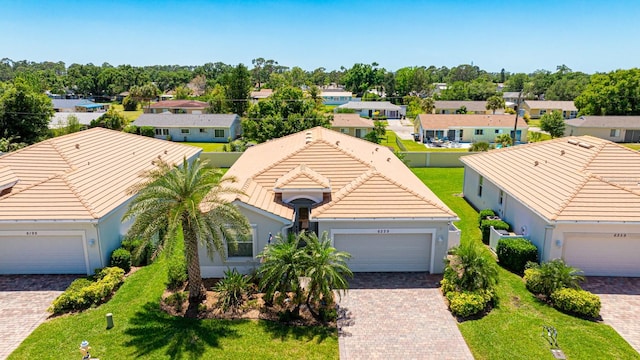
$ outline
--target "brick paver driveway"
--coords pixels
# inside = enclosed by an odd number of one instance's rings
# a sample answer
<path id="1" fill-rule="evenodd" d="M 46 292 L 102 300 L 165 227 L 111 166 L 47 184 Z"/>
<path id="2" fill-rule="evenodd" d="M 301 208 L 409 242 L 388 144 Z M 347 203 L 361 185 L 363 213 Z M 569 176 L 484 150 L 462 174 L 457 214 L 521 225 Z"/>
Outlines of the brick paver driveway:
<path id="1" fill-rule="evenodd" d="M 6 359 L 30 333 L 48 317 L 47 309 L 51 303 L 77 276 L 61 275 L 0 275 L 0 359 Z"/>
<path id="2" fill-rule="evenodd" d="M 350 282 L 350 290 L 340 301 L 339 337 L 340 359 L 474 359 L 456 325 L 456 321 L 447 309 L 443 298 L 438 288 L 438 283 L 443 277 L 424 273 L 357 273 Z"/>
<path id="3" fill-rule="evenodd" d="M 605 323 L 613 327 L 636 351 L 640 352 L 640 278 L 608 277 L 588 277 L 586 282 L 583 286 L 583 288 L 599 295 L 602 302 L 601 315 Z"/>

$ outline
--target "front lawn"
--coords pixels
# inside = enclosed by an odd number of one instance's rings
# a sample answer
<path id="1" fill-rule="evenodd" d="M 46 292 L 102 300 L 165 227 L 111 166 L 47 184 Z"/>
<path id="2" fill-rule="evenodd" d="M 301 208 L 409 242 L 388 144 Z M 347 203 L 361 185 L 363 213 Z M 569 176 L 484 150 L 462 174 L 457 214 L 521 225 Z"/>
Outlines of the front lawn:
<path id="1" fill-rule="evenodd" d="M 620 145 L 622 145 L 631 149 L 640 151 L 640 143 L 624 143 Z"/>
<path id="2" fill-rule="evenodd" d="M 399 148 L 396 142 L 397 134 L 391 130 L 387 130 L 384 141 L 382 139 L 381 145 L 392 147 L 397 151 L 405 151 L 405 150 Z M 403 144 L 407 151 L 422 152 L 427 151 L 426 147 L 423 144 L 410 140 L 399 139 L 402 144 Z"/>
<path id="3" fill-rule="evenodd" d="M 160 310 L 160 298 L 165 288 L 166 272 L 162 261 L 139 270 L 128 278 L 112 299 L 106 304 L 82 313 L 64 316 L 49 320 L 38 327 L 8 359 L 69 359 L 80 358 L 79 345 L 84 340 L 89 340 L 92 357 L 104 359 L 255 359 L 280 359 L 284 358 L 301 359 L 338 359 L 337 329 L 317 327 L 292 327 L 266 321 L 236 320 L 197 320 L 170 316 Z M 105 317 L 106 313 L 113 313 L 115 327 L 107 331 Z"/>
<path id="4" fill-rule="evenodd" d="M 542 325 L 554 326 L 558 332 L 558 342 L 568 359 L 640 359 L 640 355 L 608 325 L 579 319 L 562 313 L 549 306 L 538 301 L 525 287 L 521 278 L 501 268 L 497 290 L 500 302 L 487 316 L 477 320 L 471 320 L 459 323 L 459 328 L 476 359 L 554 359 L 551 353 L 549 344 L 542 335 Z M 481 235 L 477 225 L 477 212 L 460 196 L 463 184 L 463 168 L 416 168 L 412 171 L 462 219 L 456 224 L 462 231 L 462 241 L 481 241 Z"/>
<path id="5" fill-rule="evenodd" d="M 124 111 L 123 105 L 119 104 L 113 103 L 109 105 L 117 112 L 120 112 L 126 119 L 128 124 L 129 123 L 130 123 L 137 119 L 143 112 L 144 111 L 140 108 L 139 110 L 133 111 Z"/>
<path id="6" fill-rule="evenodd" d="M 223 149 L 226 144 L 224 143 L 213 143 L 193 142 L 182 142 L 182 144 L 184 144 L 198 147 L 203 149 L 203 152 L 221 152 L 225 151 Z"/>

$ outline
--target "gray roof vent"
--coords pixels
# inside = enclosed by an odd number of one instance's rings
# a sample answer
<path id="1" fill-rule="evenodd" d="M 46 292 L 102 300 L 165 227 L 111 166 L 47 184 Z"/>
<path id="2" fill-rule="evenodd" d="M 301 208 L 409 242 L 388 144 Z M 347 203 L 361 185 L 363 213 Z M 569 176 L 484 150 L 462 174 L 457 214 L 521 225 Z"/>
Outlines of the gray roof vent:
<path id="1" fill-rule="evenodd" d="M 577 145 L 583 148 L 589 149 L 593 147 L 593 145 L 588 143 L 581 142 Z"/>

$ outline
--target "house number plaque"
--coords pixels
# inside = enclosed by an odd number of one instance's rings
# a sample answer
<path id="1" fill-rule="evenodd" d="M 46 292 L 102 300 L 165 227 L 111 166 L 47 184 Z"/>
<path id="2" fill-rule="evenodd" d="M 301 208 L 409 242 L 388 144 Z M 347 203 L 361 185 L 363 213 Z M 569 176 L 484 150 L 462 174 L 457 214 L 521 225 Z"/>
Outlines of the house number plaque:
<path id="1" fill-rule="evenodd" d="M 625 237 L 628 235 L 625 233 L 615 233 L 614 232 L 613 237 Z"/>
<path id="2" fill-rule="evenodd" d="M 26 234 L 28 236 L 36 236 L 39 234 L 35 231 L 27 231 Z"/>
<path id="3" fill-rule="evenodd" d="M 388 229 L 378 229 L 377 232 L 379 234 L 389 234 L 390 232 L 390 230 Z"/>

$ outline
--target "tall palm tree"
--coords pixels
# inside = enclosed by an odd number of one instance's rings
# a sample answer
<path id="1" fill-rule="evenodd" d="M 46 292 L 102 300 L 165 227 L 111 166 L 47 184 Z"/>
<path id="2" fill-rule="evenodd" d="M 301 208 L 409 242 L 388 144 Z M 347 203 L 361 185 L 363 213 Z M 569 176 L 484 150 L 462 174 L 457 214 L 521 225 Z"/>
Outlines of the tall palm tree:
<path id="1" fill-rule="evenodd" d="M 201 276 L 198 252 L 198 244 L 202 244 L 206 248 L 208 256 L 212 259 L 216 252 L 224 256 L 224 240 L 236 243 L 237 237 L 249 236 L 250 226 L 246 218 L 239 212 L 237 208 L 226 200 L 229 194 L 239 193 L 236 189 L 228 185 L 236 180 L 230 177 L 223 178 L 222 172 L 217 169 L 206 168 L 204 163 L 198 159 L 190 163 L 185 158 L 180 166 L 162 162 L 154 169 L 144 174 L 146 181 L 131 188 L 130 193 L 137 193 L 124 216 L 123 220 L 134 219 L 129 235 L 149 241 L 159 234 L 165 234 L 159 240 L 159 250 L 172 249 L 176 241 L 178 231 L 183 233 L 185 259 L 187 266 L 189 298 L 189 309 L 186 316 L 196 316 L 198 306 L 206 295 Z"/>

